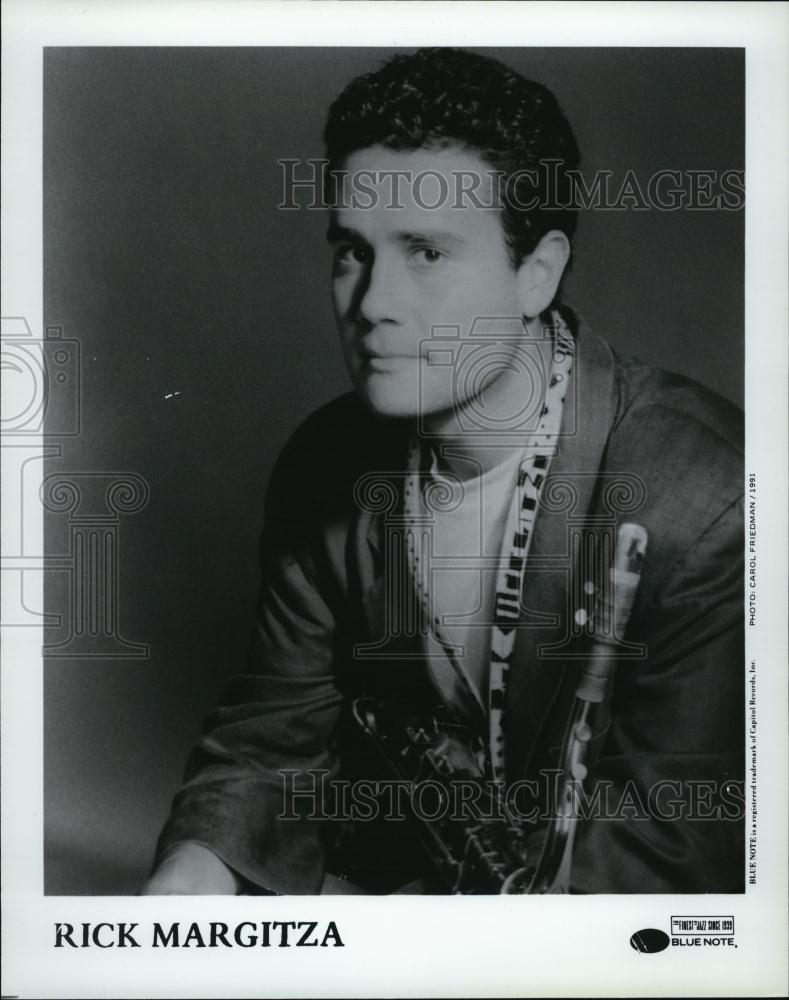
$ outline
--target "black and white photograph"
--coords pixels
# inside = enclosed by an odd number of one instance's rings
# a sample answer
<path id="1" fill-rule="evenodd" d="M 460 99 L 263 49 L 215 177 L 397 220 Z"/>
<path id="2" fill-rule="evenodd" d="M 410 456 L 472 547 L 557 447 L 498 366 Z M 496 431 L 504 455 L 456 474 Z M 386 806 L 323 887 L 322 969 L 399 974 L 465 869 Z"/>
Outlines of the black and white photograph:
<path id="1" fill-rule="evenodd" d="M 578 4 L 454 4 L 465 30 L 441 30 L 447 4 L 360 4 L 227 4 L 227 22 L 194 5 L 116 3 L 75 19 L 42 18 L 38 62 L 25 68 L 7 44 L 6 73 L 39 109 L 35 175 L 10 112 L 4 164 L 3 419 L 3 681 L 5 920 L 15 914 L 2 990 L 19 996 L 422 995 L 779 995 L 786 977 L 786 256 L 786 47 L 764 40 L 787 26 L 787 5 L 757 5 L 749 37 L 745 4 L 707 5 L 722 21 L 702 39 L 696 19 L 669 3 L 675 26 L 652 32 L 633 4 L 588 4 L 612 30 L 603 44 L 598 23 L 561 35 Z M 563 967 L 568 939 L 589 957 L 588 977 Z M 29 22 L 13 4 L 15 40 Z M 295 11 L 316 19 L 299 37 Z M 502 22 L 482 32 L 487 9 Z"/>

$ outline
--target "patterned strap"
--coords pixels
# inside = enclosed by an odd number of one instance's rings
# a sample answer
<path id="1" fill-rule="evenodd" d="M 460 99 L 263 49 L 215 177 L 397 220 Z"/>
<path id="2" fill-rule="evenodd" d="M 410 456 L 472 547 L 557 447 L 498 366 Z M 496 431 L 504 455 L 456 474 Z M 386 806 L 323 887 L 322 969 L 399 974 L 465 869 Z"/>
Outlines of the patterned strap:
<path id="1" fill-rule="evenodd" d="M 552 458 L 556 451 L 564 403 L 573 365 L 575 343 L 558 311 L 552 313 L 554 344 L 551 371 L 543 402 L 538 428 L 527 437 L 504 533 L 504 543 L 499 562 L 491 637 L 487 722 L 488 746 L 486 771 L 493 780 L 504 781 L 506 766 L 502 723 L 507 679 L 520 613 L 520 594 L 541 492 Z M 440 619 L 433 611 L 429 585 L 429 566 L 424 552 L 420 560 L 416 550 L 414 532 L 407 531 L 406 551 L 408 566 L 425 624 L 453 667 L 470 704 L 484 711 L 464 669 L 457 659 L 455 645 L 443 634 Z M 406 524 L 415 525 L 418 521 L 417 498 L 422 494 L 419 439 L 414 435 L 409 451 L 405 506 Z"/>
<path id="2" fill-rule="evenodd" d="M 551 373 L 537 432 L 527 440 L 504 536 L 505 541 L 511 539 L 510 546 L 502 551 L 497 580 L 494 620 L 491 637 L 488 714 L 490 775 L 496 781 L 504 781 L 506 769 L 503 717 L 507 679 L 519 621 L 522 584 L 541 493 L 551 460 L 556 451 L 564 403 L 572 369 L 575 345 L 570 333 L 558 312 L 552 312 L 555 334 Z"/>

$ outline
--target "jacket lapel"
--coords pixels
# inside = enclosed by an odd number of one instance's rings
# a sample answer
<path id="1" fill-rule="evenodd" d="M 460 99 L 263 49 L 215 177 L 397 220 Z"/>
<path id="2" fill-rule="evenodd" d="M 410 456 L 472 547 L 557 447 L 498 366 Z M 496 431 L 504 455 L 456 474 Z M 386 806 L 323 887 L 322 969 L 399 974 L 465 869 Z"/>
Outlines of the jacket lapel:
<path id="1" fill-rule="evenodd" d="M 568 634 L 575 609 L 571 607 L 572 531 L 585 521 L 593 502 L 597 480 L 617 406 L 613 353 L 606 343 L 581 322 L 577 337 L 574 369 L 564 406 L 559 444 L 543 488 L 522 585 L 520 619 L 508 678 L 503 725 L 505 734 L 508 777 L 512 780 L 523 774 L 566 672 L 566 659 L 547 648 L 559 644 Z"/>

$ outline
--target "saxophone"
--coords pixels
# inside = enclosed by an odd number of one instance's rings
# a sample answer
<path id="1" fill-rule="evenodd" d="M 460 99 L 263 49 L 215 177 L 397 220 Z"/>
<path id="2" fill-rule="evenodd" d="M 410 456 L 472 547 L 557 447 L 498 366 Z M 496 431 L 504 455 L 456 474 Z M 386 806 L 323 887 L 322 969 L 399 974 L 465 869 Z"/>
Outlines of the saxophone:
<path id="1" fill-rule="evenodd" d="M 640 525 L 624 524 L 619 527 L 608 592 L 598 596 L 595 612 L 595 634 L 577 686 L 566 726 L 558 770 L 555 808 L 546 828 L 513 815 L 502 800 L 500 785 L 487 780 L 483 743 L 440 709 L 427 719 L 415 716 L 398 719 L 396 725 L 385 725 L 386 707 L 370 698 L 358 698 L 353 705 L 353 715 L 377 751 L 393 778 L 432 789 L 437 799 L 451 798 L 452 787 L 462 783 L 475 789 L 474 815 L 469 817 L 431 818 L 412 815 L 412 826 L 446 892 L 469 894 L 561 894 L 569 892 L 573 851 L 578 821 L 578 796 L 587 775 L 592 732 L 589 721 L 594 708 L 603 701 L 637 591 L 647 543 L 647 533 Z"/>

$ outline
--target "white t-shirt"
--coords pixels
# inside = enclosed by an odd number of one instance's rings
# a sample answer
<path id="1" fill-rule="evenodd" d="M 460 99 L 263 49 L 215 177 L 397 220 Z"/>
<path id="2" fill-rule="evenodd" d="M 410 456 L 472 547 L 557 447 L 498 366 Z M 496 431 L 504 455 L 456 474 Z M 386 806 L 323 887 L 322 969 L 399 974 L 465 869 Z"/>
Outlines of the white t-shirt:
<path id="1" fill-rule="evenodd" d="M 434 460 L 424 488 L 432 481 L 452 491 L 451 510 L 441 510 L 432 505 L 432 558 L 427 583 L 434 616 L 440 617 L 442 635 L 458 648 L 454 657 L 484 709 L 487 705 L 488 673 L 498 568 L 505 529 L 522 454 L 517 450 L 482 475 L 458 482 L 455 478 L 442 476 Z M 426 638 L 428 670 L 444 701 L 464 713 L 468 707 L 468 697 L 453 665 L 432 632 Z"/>

